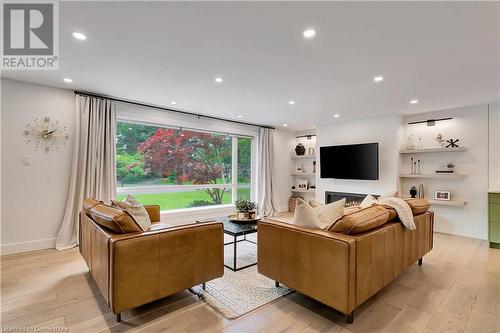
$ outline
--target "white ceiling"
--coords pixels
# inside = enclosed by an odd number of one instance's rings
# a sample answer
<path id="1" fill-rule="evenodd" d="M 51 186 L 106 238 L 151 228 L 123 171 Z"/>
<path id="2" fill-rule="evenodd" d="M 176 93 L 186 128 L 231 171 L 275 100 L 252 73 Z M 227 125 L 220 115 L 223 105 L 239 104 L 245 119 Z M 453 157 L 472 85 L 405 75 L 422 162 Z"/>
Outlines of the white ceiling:
<path id="1" fill-rule="evenodd" d="M 281 126 L 285 122 L 295 129 L 311 128 L 319 124 L 370 115 L 393 113 L 405 114 L 499 101 L 500 56 L 499 3 L 447 2 L 394 2 L 390 3 L 372 2 L 201 2 L 60 2 L 60 53 L 61 65 L 59 71 L 35 71 L 2 72 L 4 77 L 65 88 L 86 90 L 171 107 L 170 101 L 175 100 L 179 109 L 234 119 L 240 114 L 245 121 Z M 304 40 L 301 31 L 312 26 L 318 31 L 314 40 Z M 76 41 L 70 34 L 76 30 L 85 33 L 88 41 Z M 372 77 L 380 74 L 386 77 L 382 84 L 375 84 Z M 219 75 L 224 78 L 224 84 L 214 84 L 213 78 Z M 72 85 L 61 82 L 63 77 L 73 78 Z M 408 104 L 413 97 L 421 102 L 416 105 Z M 288 100 L 296 100 L 294 107 L 288 104 Z M 332 119 L 335 113 L 342 115 L 339 119 Z"/>

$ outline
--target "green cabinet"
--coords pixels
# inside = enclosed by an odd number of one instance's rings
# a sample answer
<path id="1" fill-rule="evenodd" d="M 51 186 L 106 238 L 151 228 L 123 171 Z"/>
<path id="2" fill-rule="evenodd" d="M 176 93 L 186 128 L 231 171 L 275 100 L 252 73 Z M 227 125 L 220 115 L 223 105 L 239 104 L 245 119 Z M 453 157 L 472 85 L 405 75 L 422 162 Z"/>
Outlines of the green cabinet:
<path id="1" fill-rule="evenodd" d="M 489 220 L 489 237 L 490 247 L 500 248 L 500 193 L 489 193 L 489 208 L 488 212 Z"/>

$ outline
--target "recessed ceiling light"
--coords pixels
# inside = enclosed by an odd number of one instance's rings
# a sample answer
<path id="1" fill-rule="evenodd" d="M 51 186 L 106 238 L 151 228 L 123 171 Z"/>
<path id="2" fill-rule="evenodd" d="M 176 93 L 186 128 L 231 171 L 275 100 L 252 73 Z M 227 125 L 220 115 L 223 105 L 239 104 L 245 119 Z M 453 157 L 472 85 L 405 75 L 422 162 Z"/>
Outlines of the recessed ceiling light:
<path id="1" fill-rule="evenodd" d="M 417 104 L 420 102 L 416 99 L 414 99 L 410 101 L 410 104 Z"/>
<path id="2" fill-rule="evenodd" d="M 216 83 L 222 83 L 223 82 L 223 78 L 221 77 L 215 77 L 214 80 Z"/>
<path id="3" fill-rule="evenodd" d="M 71 83 L 74 81 L 72 79 L 68 78 L 63 78 L 63 81 L 67 83 Z"/>
<path id="4" fill-rule="evenodd" d="M 384 79 L 384 77 L 382 76 L 375 76 L 373 79 L 374 82 L 382 82 Z"/>
<path id="5" fill-rule="evenodd" d="M 238 115 L 237 118 L 243 118 L 243 116 L 242 115 Z"/>
<path id="6" fill-rule="evenodd" d="M 285 123 L 284 122 L 283 127 L 287 127 L 288 125 L 289 124 Z"/>
<path id="7" fill-rule="evenodd" d="M 296 102 L 293 100 L 291 100 L 287 103 L 290 105 L 295 105 Z"/>
<path id="8" fill-rule="evenodd" d="M 86 35 L 83 34 L 83 33 L 75 31 L 74 32 L 73 30 L 72 35 L 75 39 L 81 40 L 85 40 L 87 39 Z"/>
<path id="9" fill-rule="evenodd" d="M 341 116 L 338 114 L 336 114 L 335 113 L 334 118 L 338 118 Z"/>
<path id="10" fill-rule="evenodd" d="M 316 35 L 316 31 L 313 29 L 306 29 L 303 33 L 304 38 L 308 38 L 307 39 L 314 37 Z"/>
<path id="11" fill-rule="evenodd" d="M 174 101 L 169 102 L 173 105 L 176 105 L 178 103 Z"/>

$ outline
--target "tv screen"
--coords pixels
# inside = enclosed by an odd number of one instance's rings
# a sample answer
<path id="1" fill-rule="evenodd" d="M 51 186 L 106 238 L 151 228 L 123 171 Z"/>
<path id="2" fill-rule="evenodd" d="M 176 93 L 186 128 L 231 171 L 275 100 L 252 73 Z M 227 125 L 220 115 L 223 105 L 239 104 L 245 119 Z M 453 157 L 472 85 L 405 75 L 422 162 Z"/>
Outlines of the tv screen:
<path id="1" fill-rule="evenodd" d="M 367 143 L 361 144 L 333 146 L 320 147 L 320 178 L 326 178 L 364 180 L 379 180 L 378 143 Z"/>

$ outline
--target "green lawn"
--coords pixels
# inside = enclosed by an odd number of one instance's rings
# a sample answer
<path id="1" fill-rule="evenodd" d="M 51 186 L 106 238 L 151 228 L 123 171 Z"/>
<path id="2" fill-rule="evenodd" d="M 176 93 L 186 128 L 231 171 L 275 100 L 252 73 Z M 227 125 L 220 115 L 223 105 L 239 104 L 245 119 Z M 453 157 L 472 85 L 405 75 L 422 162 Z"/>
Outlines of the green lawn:
<path id="1" fill-rule="evenodd" d="M 159 193 L 137 194 L 133 194 L 142 204 L 146 205 L 153 204 L 160 205 L 161 210 L 166 210 L 188 208 L 193 201 L 200 200 L 212 201 L 209 195 L 204 190 L 196 190 L 194 191 L 179 192 Z M 240 198 L 249 199 L 250 195 L 250 188 L 238 189 L 238 197 Z M 223 204 L 231 204 L 231 191 L 225 191 L 223 198 Z M 126 194 L 120 194 L 116 197 L 120 200 L 126 197 Z"/>

